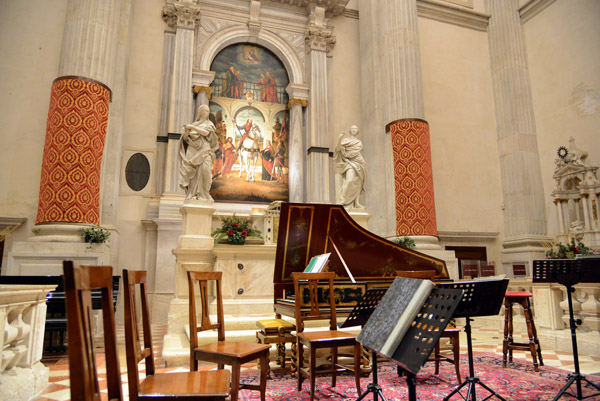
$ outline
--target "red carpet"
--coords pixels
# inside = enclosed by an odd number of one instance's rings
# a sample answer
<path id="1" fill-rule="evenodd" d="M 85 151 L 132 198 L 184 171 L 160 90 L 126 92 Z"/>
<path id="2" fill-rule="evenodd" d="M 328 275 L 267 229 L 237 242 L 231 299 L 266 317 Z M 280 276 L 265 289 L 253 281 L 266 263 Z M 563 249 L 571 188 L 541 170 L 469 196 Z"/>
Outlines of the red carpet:
<path id="1" fill-rule="evenodd" d="M 506 368 L 502 368 L 501 357 L 491 354 L 475 354 L 475 375 L 485 384 L 508 401 L 541 401 L 552 400 L 566 383 L 570 372 L 551 367 L 541 366 L 539 372 L 535 372 L 532 363 L 527 360 L 516 359 Z M 430 362 L 417 374 L 417 399 L 421 401 L 443 400 L 458 385 L 453 365 L 445 363 L 440 365 L 440 375 L 434 375 L 434 365 Z M 281 369 L 272 371 L 271 378 L 267 383 L 267 400 L 296 401 L 309 400 L 309 382 L 305 379 L 301 393 L 296 391 L 297 379 L 289 376 L 289 371 Z M 354 400 L 358 397 L 354 383 L 354 378 L 350 375 L 338 376 L 336 388 L 331 388 L 331 378 L 326 376 L 317 378 L 316 399 Z M 408 399 L 405 377 L 398 377 L 395 366 L 388 363 L 380 363 L 378 380 L 388 401 Z M 240 394 L 240 400 L 253 400 L 260 399 L 259 392 L 242 390 Z M 468 374 L 468 364 L 466 354 L 461 360 L 461 374 L 464 381 Z M 491 394 L 477 384 L 476 389 L 477 400 L 482 400 Z M 257 371 L 246 371 L 243 381 L 253 382 L 257 377 Z M 362 391 L 365 391 L 372 377 L 361 378 Z M 592 375 L 584 376 L 600 386 L 600 378 Z M 597 393 L 593 388 L 584 388 L 584 396 Z M 451 400 L 464 400 L 457 393 Z M 571 400 L 575 398 L 564 395 L 561 400 Z M 373 401 L 373 395 L 369 394 L 365 399 Z M 600 395 L 586 400 L 600 400 Z M 466 397 L 466 385 L 461 393 Z M 577 392 L 574 384 L 570 392 Z M 495 396 L 489 400 L 498 400 Z"/>

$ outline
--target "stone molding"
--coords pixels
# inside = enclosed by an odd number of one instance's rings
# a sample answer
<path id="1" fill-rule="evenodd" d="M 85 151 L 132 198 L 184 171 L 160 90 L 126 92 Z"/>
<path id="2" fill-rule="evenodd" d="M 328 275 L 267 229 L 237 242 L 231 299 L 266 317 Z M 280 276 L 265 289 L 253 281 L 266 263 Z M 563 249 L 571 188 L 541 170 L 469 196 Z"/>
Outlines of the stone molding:
<path id="1" fill-rule="evenodd" d="M 481 31 L 487 31 L 490 15 L 485 13 L 478 12 L 474 10 L 447 3 L 443 3 L 438 0 L 417 0 L 417 8 L 418 16 L 421 17 Z"/>
<path id="2" fill-rule="evenodd" d="M 308 100 L 309 93 L 309 89 L 307 85 L 290 83 L 286 88 L 291 103 L 293 99 L 295 105 L 300 101 L 304 100 L 304 101 Z M 305 108 L 306 106 L 304 103 L 303 105 Z M 292 106 L 289 103 L 288 106 Z"/>
<path id="3" fill-rule="evenodd" d="M 525 4 L 519 9 L 519 13 L 521 17 L 522 22 L 526 22 L 534 17 L 540 13 L 545 9 L 557 0 L 531 0 Z"/>
<path id="4" fill-rule="evenodd" d="M 194 29 L 198 20 L 200 19 L 201 9 L 197 4 L 182 0 L 168 1 L 163 9 L 162 16 L 163 19 L 170 27 L 175 28 Z"/>

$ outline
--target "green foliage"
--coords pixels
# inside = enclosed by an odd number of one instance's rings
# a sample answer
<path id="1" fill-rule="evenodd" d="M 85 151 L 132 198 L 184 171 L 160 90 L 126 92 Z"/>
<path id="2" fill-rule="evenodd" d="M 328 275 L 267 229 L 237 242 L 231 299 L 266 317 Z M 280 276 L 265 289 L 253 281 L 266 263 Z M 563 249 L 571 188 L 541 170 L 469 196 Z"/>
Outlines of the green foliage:
<path id="1" fill-rule="evenodd" d="M 403 236 L 405 237 L 398 237 L 393 241 L 397 244 L 405 248 L 410 249 L 415 247 L 415 243 L 414 240 L 407 236 Z"/>
<path id="2" fill-rule="evenodd" d="M 109 238 L 111 234 L 108 230 L 103 229 L 99 227 L 91 227 L 87 228 L 79 228 L 79 236 L 87 243 L 105 243 Z"/>
<path id="3" fill-rule="evenodd" d="M 566 245 L 559 242 L 556 244 L 552 244 L 552 246 L 546 253 L 546 257 L 549 259 L 572 259 L 576 257 L 576 255 L 586 255 L 592 253 L 590 248 L 586 247 L 583 242 L 577 241 L 573 238 L 571 238 L 571 242 Z"/>
<path id="4" fill-rule="evenodd" d="M 239 244 L 244 242 L 246 238 L 250 236 L 258 238 L 262 238 L 261 233 L 259 230 L 252 228 L 249 219 L 240 218 L 234 214 L 230 217 L 221 218 L 221 228 L 214 230 L 211 234 L 211 236 L 215 237 L 215 243 L 218 243 L 222 238 L 228 237 L 229 242 L 232 243 Z"/>

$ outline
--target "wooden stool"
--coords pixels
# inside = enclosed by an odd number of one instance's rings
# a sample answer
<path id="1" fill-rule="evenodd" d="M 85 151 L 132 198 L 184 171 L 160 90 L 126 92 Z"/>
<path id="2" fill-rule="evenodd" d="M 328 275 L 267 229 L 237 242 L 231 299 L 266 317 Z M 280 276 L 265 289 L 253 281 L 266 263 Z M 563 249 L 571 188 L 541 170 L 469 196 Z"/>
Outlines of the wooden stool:
<path id="1" fill-rule="evenodd" d="M 257 321 L 257 326 L 260 330 L 256 332 L 257 342 L 263 344 L 276 344 L 277 352 L 275 360 L 281 367 L 285 367 L 286 360 L 292 361 L 292 357 L 286 357 L 286 348 L 285 344 L 288 342 L 295 346 L 297 339 L 296 335 L 290 334 L 296 330 L 295 325 L 282 319 L 268 319 Z M 295 370 L 295 364 L 292 363 L 292 375 Z"/>
<path id="2" fill-rule="evenodd" d="M 513 350 L 529 350 L 531 353 L 535 370 L 537 373 L 539 370 L 537 358 L 539 356 L 539 364 L 543 366 L 541 350 L 530 306 L 529 298 L 532 298 L 532 293 L 521 291 L 507 291 L 505 294 L 505 318 L 503 348 L 503 367 L 506 367 L 508 354 L 508 360 L 512 362 Z M 513 315 L 512 306 L 513 302 L 519 304 L 523 307 L 525 316 L 529 340 L 529 344 L 523 343 L 515 343 L 513 340 Z"/>

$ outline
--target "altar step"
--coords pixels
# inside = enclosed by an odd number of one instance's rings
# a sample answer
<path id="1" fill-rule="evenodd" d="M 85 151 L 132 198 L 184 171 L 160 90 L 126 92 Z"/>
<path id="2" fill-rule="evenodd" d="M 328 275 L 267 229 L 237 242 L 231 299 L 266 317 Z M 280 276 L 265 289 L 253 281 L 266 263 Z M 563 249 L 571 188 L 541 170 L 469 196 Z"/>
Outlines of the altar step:
<path id="1" fill-rule="evenodd" d="M 259 320 L 274 319 L 274 313 L 269 315 L 262 314 L 246 315 L 225 315 L 226 338 L 228 341 L 249 342 L 257 342 L 256 334 L 258 330 L 256 323 Z M 187 366 L 189 363 L 190 342 L 189 344 L 189 325 L 184 326 L 185 333 L 176 334 L 172 333 L 168 333 L 164 338 L 163 349 L 163 357 L 167 367 L 182 366 Z M 213 330 L 198 333 L 199 344 L 205 344 L 215 342 L 217 338 L 217 332 Z M 305 331 L 329 330 L 327 321 L 310 321 L 306 323 Z M 350 328 L 343 330 L 358 334 L 360 328 Z M 284 317 L 285 320 L 295 324 L 294 320 Z M 344 319 L 338 319 L 339 323 L 343 323 Z M 274 353 L 275 349 L 273 345 L 271 352 Z M 216 319 L 211 316 L 211 321 Z"/>

